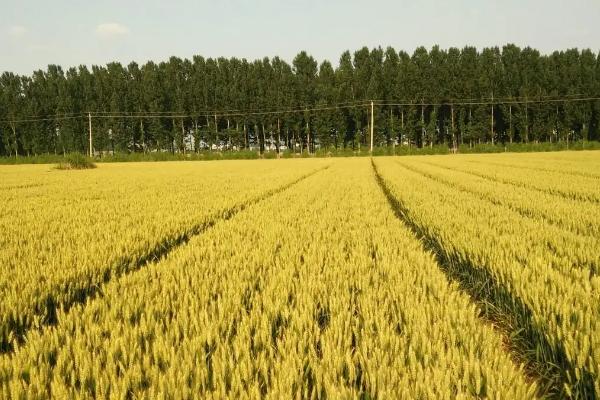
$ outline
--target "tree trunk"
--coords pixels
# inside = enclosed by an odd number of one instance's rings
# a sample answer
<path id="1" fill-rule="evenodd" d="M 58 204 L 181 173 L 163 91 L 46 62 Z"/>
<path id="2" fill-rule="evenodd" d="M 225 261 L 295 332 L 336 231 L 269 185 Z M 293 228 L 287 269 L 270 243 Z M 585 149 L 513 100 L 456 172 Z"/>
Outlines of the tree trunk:
<path id="1" fill-rule="evenodd" d="M 212 148 L 210 142 L 211 142 L 210 137 L 210 119 L 208 115 L 206 115 L 205 118 L 206 118 L 207 128 L 207 136 L 206 138 L 208 142 L 204 143 L 209 147 L 209 152 Z"/>
<path id="2" fill-rule="evenodd" d="M 196 119 L 194 117 L 194 152 L 196 152 L 197 153 L 199 149 L 199 139 L 198 124 Z"/>
<path id="3" fill-rule="evenodd" d="M 175 144 L 174 146 L 175 137 L 172 137 L 171 140 L 171 149 L 173 154 L 175 154 Z M 172 118 L 172 127 L 171 134 L 174 135 L 173 130 L 175 127 L 176 126 L 174 118 Z M 114 149 L 113 152 L 114 154 Z"/>
<path id="4" fill-rule="evenodd" d="M 424 119 L 424 106 L 425 105 L 421 104 L 421 147 L 424 147 L 425 128 Z"/>
<path id="5" fill-rule="evenodd" d="M 280 142 L 280 120 L 281 119 L 277 118 L 277 141 L 276 148 L 278 155 L 280 152 L 280 148 L 279 150 Z"/>
<path id="6" fill-rule="evenodd" d="M 262 126 L 262 135 L 263 139 L 262 143 L 263 143 L 262 150 L 263 154 L 266 148 L 266 143 L 265 126 L 263 121 Z"/>
<path id="7" fill-rule="evenodd" d="M 511 145 L 513 141 L 513 136 L 512 117 L 512 105 L 509 105 L 509 141 Z"/>
<path id="8" fill-rule="evenodd" d="M 258 147 L 258 152 L 260 155 L 261 149 L 261 141 L 259 132 L 258 127 L 258 126 L 255 122 L 254 126 L 255 130 L 255 134 Z"/>
<path id="9" fill-rule="evenodd" d="M 307 152 L 310 156 L 311 151 L 310 146 L 310 131 L 308 119 L 306 123 L 307 141 Z"/>
<path id="10" fill-rule="evenodd" d="M 451 104 L 451 133 L 453 144 L 453 152 L 456 153 L 457 153 L 457 144 L 455 132 L 454 112 L 453 104 Z"/>
<path id="11" fill-rule="evenodd" d="M 556 109 L 556 142 L 560 141 L 559 140 L 560 127 L 559 116 L 559 109 L 557 104 Z"/>
<path id="12" fill-rule="evenodd" d="M 132 135 L 132 150 L 135 154 L 136 150 L 136 142 L 135 133 L 135 129 L 132 127 L 131 131 Z M 63 153 L 64 151 L 64 145 L 63 147 Z"/>
<path id="13" fill-rule="evenodd" d="M 185 131 L 183 117 L 181 120 L 182 142 L 182 146 L 183 154 L 186 154 L 186 148 L 185 135 Z"/>
<path id="14" fill-rule="evenodd" d="M 472 146 L 472 139 L 473 139 L 471 134 L 472 134 L 471 130 L 472 122 L 472 109 L 473 108 L 469 107 L 469 121 L 468 125 L 469 129 L 469 137 L 470 149 Z"/>
<path id="15" fill-rule="evenodd" d="M 402 135 L 406 134 L 405 133 L 404 128 L 404 111 L 405 110 L 401 109 L 401 136 L 400 134 L 401 143 L 399 144 L 402 144 Z M 410 140 L 407 137 L 408 144 L 410 148 Z"/>
<path id="16" fill-rule="evenodd" d="M 494 108 L 493 99 L 493 95 L 492 93 L 492 97 L 491 114 L 491 140 L 493 146 L 494 144 Z"/>
<path id="17" fill-rule="evenodd" d="M 217 144 L 218 140 L 218 125 L 217 116 L 215 113 L 214 117 L 215 131 L 215 144 Z M 212 150 L 212 145 L 211 148 Z"/>
<path id="18" fill-rule="evenodd" d="M 528 143 L 529 141 L 529 135 L 528 116 L 528 111 L 527 100 L 526 98 L 525 109 L 525 142 Z"/>
<path id="19" fill-rule="evenodd" d="M 147 152 L 146 151 L 145 136 L 144 128 L 143 119 L 140 119 L 140 124 L 141 140 L 143 153 Z"/>
<path id="20" fill-rule="evenodd" d="M 15 154 L 15 158 L 19 157 L 18 156 L 18 142 L 16 130 L 16 127 L 13 122 L 10 125 L 13 132 L 14 148 Z"/>
<path id="21" fill-rule="evenodd" d="M 388 134 L 387 143 L 389 147 L 390 140 L 393 134 L 393 112 L 391 106 L 390 108 L 390 129 Z"/>

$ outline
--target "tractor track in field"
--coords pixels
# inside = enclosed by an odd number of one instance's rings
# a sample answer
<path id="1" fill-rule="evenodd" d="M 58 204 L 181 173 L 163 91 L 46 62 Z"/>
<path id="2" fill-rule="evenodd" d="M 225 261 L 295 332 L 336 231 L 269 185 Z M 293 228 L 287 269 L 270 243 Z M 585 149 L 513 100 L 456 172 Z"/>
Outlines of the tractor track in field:
<path id="1" fill-rule="evenodd" d="M 519 298 L 511 293 L 508 287 L 499 282 L 486 267 L 473 264 L 471 260 L 447 250 L 439 239 L 429 230 L 412 219 L 408 207 L 393 194 L 388 184 L 379 171 L 372 157 L 371 162 L 375 178 L 396 217 L 406 225 L 421 242 L 425 250 L 433 254 L 439 267 L 451 282 L 456 282 L 461 290 L 466 293 L 477 306 L 480 318 L 494 329 L 502 336 L 505 348 L 511 359 L 518 365 L 524 363 L 526 378 L 537 383 L 539 396 L 545 398 L 559 399 L 567 397 L 564 387 L 567 382 L 567 374 L 574 376 L 574 366 L 567 361 L 566 351 L 560 344 L 552 345 L 548 340 L 542 327 L 538 326 L 534 320 L 532 310 Z M 575 390 L 582 394 L 573 396 L 577 398 L 586 398 L 587 388 L 594 388 L 594 380 L 590 371 L 584 371 Z M 536 357 L 536 353 L 551 356 L 541 359 Z"/>
<path id="2" fill-rule="evenodd" d="M 64 295 L 67 289 L 59 289 L 52 294 L 47 296 L 34 306 L 34 315 L 42 315 L 46 317 L 35 325 L 30 321 L 14 318 L 7 323 L 12 340 L 5 337 L 0 338 L 0 355 L 11 354 L 15 349 L 15 344 L 20 345 L 25 342 L 27 333 L 33 329 L 41 329 L 48 326 L 54 326 L 58 324 L 58 316 L 59 310 L 66 313 L 74 306 L 101 296 L 103 287 L 111 281 L 141 269 L 150 264 L 157 263 L 168 256 L 171 252 L 187 243 L 194 237 L 204 233 L 220 222 L 226 221 L 250 207 L 278 194 L 315 175 L 328 169 L 328 165 L 303 175 L 292 181 L 263 193 L 246 201 L 235 205 L 217 214 L 210 216 L 207 221 L 197 224 L 178 234 L 162 239 L 149 251 L 139 257 L 124 257 L 105 270 L 100 281 L 92 284 L 72 280 L 65 284 L 69 291 L 68 299 L 60 302 L 56 299 L 58 295 Z"/>

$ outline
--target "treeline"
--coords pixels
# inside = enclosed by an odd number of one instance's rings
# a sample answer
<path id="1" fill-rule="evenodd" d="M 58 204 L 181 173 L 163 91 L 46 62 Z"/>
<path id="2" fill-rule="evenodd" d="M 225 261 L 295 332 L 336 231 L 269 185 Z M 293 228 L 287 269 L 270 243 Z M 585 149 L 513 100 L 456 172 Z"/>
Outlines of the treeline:
<path id="1" fill-rule="evenodd" d="M 306 52 L 299 53 L 290 64 L 278 57 L 256 60 L 194 57 L 190 60 L 171 57 L 168 62 L 123 65 L 119 63 L 64 70 L 54 64 L 25 77 L 5 71 L 0 78 L 0 156 L 79 152 L 88 152 L 88 112 L 92 112 L 93 146 L 95 151 L 136 152 L 197 150 L 207 146 L 220 149 L 277 146 L 300 149 L 355 148 L 369 144 L 370 101 L 374 100 L 374 134 L 376 146 L 401 145 L 421 147 L 440 145 L 457 146 L 466 144 L 590 140 L 599 139 L 600 57 L 590 50 L 572 49 L 545 55 L 534 49 L 510 45 L 479 50 L 473 47 L 443 49 L 419 47 L 411 54 L 391 48 L 360 49 L 352 54 L 348 51 L 342 54 L 336 68 L 328 60 L 319 63 Z"/>

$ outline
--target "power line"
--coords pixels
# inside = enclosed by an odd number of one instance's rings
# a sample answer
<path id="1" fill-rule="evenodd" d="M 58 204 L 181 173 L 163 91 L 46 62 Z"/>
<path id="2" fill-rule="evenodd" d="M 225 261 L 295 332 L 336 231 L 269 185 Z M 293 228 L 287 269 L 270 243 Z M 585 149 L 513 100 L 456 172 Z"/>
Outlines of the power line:
<path id="1" fill-rule="evenodd" d="M 280 108 L 278 109 L 274 108 L 256 107 L 255 108 L 239 109 L 226 109 L 196 110 L 188 112 L 180 110 L 168 111 L 136 111 L 130 112 L 108 111 L 96 111 L 92 113 L 96 114 L 111 115 L 115 114 L 124 115 L 162 115 L 185 114 L 191 116 L 214 116 L 214 114 L 221 115 L 225 113 L 234 113 L 238 112 L 242 113 L 257 112 L 279 112 L 284 111 Z M 332 106 L 368 105 L 371 100 L 352 100 L 354 101 L 341 102 L 333 104 Z M 302 105 L 290 106 L 287 109 L 292 110 L 298 109 L 303 110 L 307 108 L 311 109 L 316 106 L 309 104 Z"/>
<path id="2" fill-rule="evenodd" d="M 120 113 L 99 115 L 94 113 L 93 118 L 196 118 L 198 114 L 208 116 L 216 116 L 217 118 L 232 117 L 264 116 L 269 115 L 281 115 L 299 113 L 312 113 L 316 112 L 369 107 L 370 102 L 347 103 L 340 103 L 332 105 L 317 106 L 302 108 L 261 111 L 213 111 L 205 113 L 170 113 L 158 114 L 150 113 L 142 114 Z M 381 106 L 415 106 L 472 105 L 521 104 L 537 104 L 565 102 L 599 101 L 600 97 L 582 97 L 580 98 L 536 98 L 528 99 L 521 98 L 501 99 L 495 99 L 491 101 L 467 101 L 419 102 L 414 100 L 409 102 L 388 101 L 380 100 L 373 100 L 374 105 Z"/>
<path id="3" fill-rule="evenodd" d="M 390 99 L 386 100 L 378 99 L 368 99 L 343 102 L 327 105 L 327 107 L 349 108 L 356 107 L 368 107 L 371 101 L 378 105 L 386 106 L 389 105 L 444 105 L 448 104 L 461 105 L 478 105 L 526 102 L 533 103 L 541 99 L 548 99 L 565 101 L 578 100 L 577 97 L 582 97 L 582 100 L 588 100 L 588 97 L 583 98 L 581 94 L 570 94 L 562 96 L 560 99 L 550 95 L 525 97 L 489 97 L 467 98 L 453 98 L 439 102 L 422 102 L 417 99 Z M 254 113 L 258 114 L 269 113 L 302 112 L 307 110 L 310 111 L 316 109 L 315 105 L 304 104 L 286 108 L 287 109 L 258 107 L 242 109 L 213 109 L 186 111 L 182 110 L 160 111 L 93 111 L 94 116 L 113 116 L 117 117 L 124 116 L 141 117 L 154 116 L 177 117 L 187 116 L 189 117 L 208 116 L 212 117 L 216 114 L 218 116 L 245 115 Z M 495 99 L 490 102 L 486 102 L 487 99 Z"/>
<path id="4" fill-rule="evenodd" d="M 86 116 L 83 114 L 79 114 L 77 115 L 68 116 L 42 117 L 34 117 L 17 120 L 11 119 L 0 120 L 0 123 L 13 123 L 34 122 L 55 121 L 75 119 L 82 118 Z"/>
<path id="5" fill-rule="evenodd" d="M 188 113 L 183 111 L 139 112 L 93 112 L 95 118 L 189 118 L 200 116 L 220 117 L 235 116 L 270 115 L 275 114 L 298 113 L 368 107 L 370 104 L 370 100 L 339 103 L 330 105 L 301 107 L 280 109 L 255 109 L 237 110 L 237 109 L 193 111 Z M 600 97 L 574 97 L 580 95 L 567 95 L 572 97 L 552 98 L 555 96 L 536 96 L 529 98 L 518 97 L 494 98 L 490 97 L 466 99 L 458 99 L 434 102 L 429 102 L 414 100 L 373 100 L 375 105 L 384 106 L 412 106 L 473 105 L 511 104 L 528 103 L 543 103 L 593 101 L 600 100 Z M 490 101 L 485 101 L 485 99 L 494 99 Z"/>
<path id="6" fill-rule="evenodd" d="M 318 111 L 322 111 L 365 107 L 370 103 L 360 103 L 362 104 L 346 105 L 322 106 L 318 107 L 291 109 L 284 109 L 268 111 L 243 111 L 199 113 L 199 115 L 206 116 L 215 116 L 218 118 L 238 116 L 238 117 L 247 116 L 270 115 L 275 115 L 299 113 L 312 113 Z M 92 118 L 100 118 L 104 119 L 119 118 L 194 118 L 198 116 L 197 113 L 193 113 L 153 114 L 155 113 L 138 114 L 122 113 L 118 114 L 100 114 L 92 113 Z"/>
<path id="7" fill-rule="evenodd" d="M 58 121 L 85 118 L 89 117 L 103 119 L 115 119 L 122 118 L 127 119 L 196 118 L 200 116 L 221 118 L 278 115 L 305 113 L 362 108 L 369 108 L 371 101 L 351 101 L 327 105 L 277 109 L 254 109 L 238 110 L 234 109 L 216 110 L 208 110 L 188 112 L 180 111 L 159 111 L 155 112 L 147 111 L 128 112 L 120 111 L 91 111 L 87 113 L 58 114 L 51 116 L 32 116 L 21 119 L 10 119 L 0 120 L 0 123 L 9 123 L 13 124 L 31 122 Z M 543 104 L 600 101 L 600 97 L 582 97 L 576 94 L 555 98 L 548 96 L 493 98 L 484 97 L 477 99 L 467 99 L 438 101 L 400 100 L 371 100 L 375 106 L 399 107 L 434 106 L 467 106 L 509 104 Z"/>
<path id="8" fill-rule="evenodd" d="M 341 105 L 323 106 L 308 108 L 288 109 L 273 111 L 252 112 L 230 113 L 217 114 L 217 117 L 236 116 L 268 115 L 282 114 L 297 113 L 309 113 L 317 111 L 323 111 L 343 109 L 368 107 L 369 103 L 365 102 L 365 103 L 356 104 L 352 105 Z"/>
<path id="9" fill-rule="evenodd" d="M 164 118 L 189 118 L 193 115 L 185 114 L 128 114 L 100 115 L 92 113 L 91 117 L 95 119 L 99 118 L 101 119 L 124 118 L 132 119 L 139 118 L 159 118 L 157 119 Z"/>
<path id="10" fill-rule="evenodd" d="M 526 99 L 502 100 L 502 99 L 491 101 L 476 101 L 454 102 L 449 101 L 437 102 L 405 102 L 401 103 L 383 102 L 377 102 L 374 104 L 381 106 L 398 106 L 402 107 L 419 106 L 448 106 L 452 105 L 459 106 L 489 105 L 502 104 L 538 104 L 561 103 L 565 103 L 589 101 L 596 101 L 600 100 L 600 97 L 584 97 L 582 98 L 574 98 L 542 99 L 537 98 Z"/>

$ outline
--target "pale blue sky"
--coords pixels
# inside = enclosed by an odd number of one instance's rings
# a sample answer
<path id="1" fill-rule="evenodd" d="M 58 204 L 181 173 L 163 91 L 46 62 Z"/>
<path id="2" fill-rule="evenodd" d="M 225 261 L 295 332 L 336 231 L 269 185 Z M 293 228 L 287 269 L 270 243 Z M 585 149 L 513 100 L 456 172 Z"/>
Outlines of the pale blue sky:
<path id="1" fill-rule="evenodd" d="M 405 1 L 347 0 L 295 1 L 259 0 L 191 1 L 119 0 L 95 1 L 55 0 L 50 1 L 0 0 L 0 70 L 29 74 L 52 63 L 67 67 L 82 64 L 104 64 L 111 61 L 138 62 L 167 60 L 171 55 L 187 58 L 197 53 L 207 57 L 234 56 L 252 59 L 277 55 L 289 61 L 301 50 L 306 50 L 319 60 L 328 59 L 336 65 L 341 53 L 347 49 L 353 51 L 364 45 L 369 47 L 390 45 L 398 50 L 403 49 L 411 53 L 419 44 L 428 47 L 438 43 L 441 47 L 473 45 L 479 48 L 511 42 L 522 46 L 529 45 L 545 52 L 573 47 L 600 49 L 600 0 L 507 0 Z"/>

